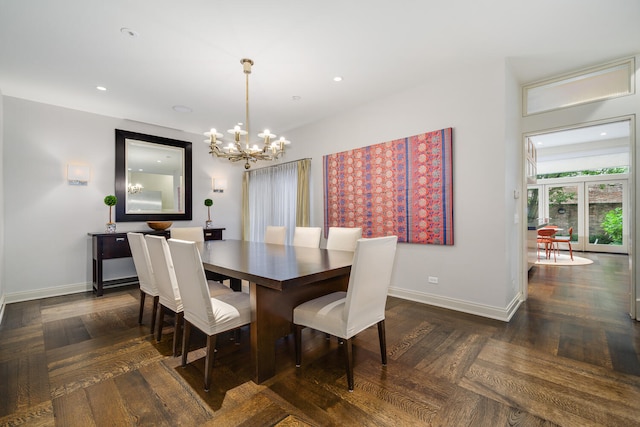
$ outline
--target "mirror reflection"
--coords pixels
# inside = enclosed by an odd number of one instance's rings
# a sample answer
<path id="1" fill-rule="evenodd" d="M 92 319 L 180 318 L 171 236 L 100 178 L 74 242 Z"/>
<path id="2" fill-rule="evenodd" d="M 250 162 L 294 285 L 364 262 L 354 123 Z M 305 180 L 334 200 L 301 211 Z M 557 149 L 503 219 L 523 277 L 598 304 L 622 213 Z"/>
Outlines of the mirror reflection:
<path id="1" fill-rule="evenodd" d="M 145 221 L 192 220 L 192 205 L 191 200 L 192 144 L 189 142 L 142 134 L 116 129 L 116 165 L 115 188 L 118 201 L 116 205 L 116 221 Z"/>
<path id="2" fill-rule="evenodd" d="M 184 149 L 177 147 L 164 146 L 137 140 L 125 139 L 126 146 L 127 178 L 126 213 L 177 213 L 184 212 L 184 182 L 183 178 L 184 164 Z"/>

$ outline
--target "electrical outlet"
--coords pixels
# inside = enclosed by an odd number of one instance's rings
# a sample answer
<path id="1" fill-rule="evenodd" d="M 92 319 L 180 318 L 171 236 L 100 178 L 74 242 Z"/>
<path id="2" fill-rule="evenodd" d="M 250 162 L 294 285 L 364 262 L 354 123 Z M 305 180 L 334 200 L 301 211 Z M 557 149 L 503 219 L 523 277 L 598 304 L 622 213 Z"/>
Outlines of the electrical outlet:
<path id="1" fill-rule="evenodd" d="M 438 277 L 430 276 L 428 278 L 428 282 L 434 284 L 438 284 Z"/>

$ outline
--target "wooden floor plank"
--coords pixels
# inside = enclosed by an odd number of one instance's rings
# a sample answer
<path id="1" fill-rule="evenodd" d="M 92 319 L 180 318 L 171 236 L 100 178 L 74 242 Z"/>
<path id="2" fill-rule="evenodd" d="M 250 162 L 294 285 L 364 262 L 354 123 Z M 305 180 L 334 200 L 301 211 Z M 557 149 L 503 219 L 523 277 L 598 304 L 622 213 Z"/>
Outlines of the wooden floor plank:
<path id="1" fill-rule="evenodd" d="M 136 305 L 140 303 L 129 293 L 119 293 L 121 294 L 110 295 L 109 298 L 85 298 L 79 299 L 72 304 L 63 299 L 57 304 L 48 305 L 42 309 L 42 321 L 43 323 L 66 319 L 70 317 L 77 317 L 82 315 L 106 311 L 114 311 L 128 305 Z"/>
<path id="2" fill-rule="evenodd" d="M 4 416 L 16 411 L 22 411 L 31 406 L 39 405 L 40 403 L 50 401 L 49 388 L 49 382 L 44 353 L 31 354 L 0 363 L 0 416 Z"/>
<path id="3" fill-rule="evenodd" d="M 586 363 L 581 363 L 547 355 L 505 343 L 493 341 L 487 345 L 460 385 L 470 390 L 505 404 L 514 405 L 560 425 L 632 425 L 640 420 L 640 410 L 634 402 L 640 401 L 640 378 L 614 373 L 609 370 Z"/>
<path id="4" fill-rule="evenodd" d="M 121 343 L 111 348 L 109 352 L 105 352 L 101 349 L 72 357 L 49 365 L 50 373 L 51 397 L 56 397 L 79 388 L 83 388 L 134 370 L 163 358 L 149 342 L 143 339 L 135 339 Z"/>
<path id="5" fill-rule="evenodd" d="M 117 386 L 112 378 L 110 378 L 85 388 L 85 392 L 87 396 L 88 403 L 91 409 L 92 415 L 96 425 L 101 426 L 105 425 L 120 426 L 131 425 L 135 424 L 133 414 L 129 413 L 127 403 L 122 397 Z"/>
<path id="6" fill-rule="evenodd" d="M 55 423 L 54 412 L 51 401 L 46 401 L 41 403 L 32 405 L 4 417 L 0 416 L 0 426 L 19 426 L 21 425 L 39 427 L 52 427 L 56 425 Z"/>
<path id="7" fill-rule="evenodd" d="M 173 422 L 170 415 L 166 410 L 167 407 L 164 402 L 159 399 L 151 386 L 140 372 L 137 370 L 113 378 L 114 383 L 123 401 L 129 415 L 138 425 L 167 426 L 172 426 Z"/>
<path id="8" fill-rule="evenodd" d="M 168 414 L 169 418 L 174 425 L 200 425 L 212 418 L 213 412 L 202 399 L 198 397 L 198 393 L 180 380 L 180 376 L 176 374 L 172 368 L 167 368 L 164 363 L 155 363 L 146 365 L 139 368 L 140 373 L 154 393 L 157 400 L 161 402 Z"/>
<path id="9" fill-rule="evenodd" d="M 81 388 L 53 399 L 53 408 L 59 425 L 66 426 L 79 425 L 89 427 L 95 427 L 96 425 L 89 401 L 85 391 L 86 390 Z"/>

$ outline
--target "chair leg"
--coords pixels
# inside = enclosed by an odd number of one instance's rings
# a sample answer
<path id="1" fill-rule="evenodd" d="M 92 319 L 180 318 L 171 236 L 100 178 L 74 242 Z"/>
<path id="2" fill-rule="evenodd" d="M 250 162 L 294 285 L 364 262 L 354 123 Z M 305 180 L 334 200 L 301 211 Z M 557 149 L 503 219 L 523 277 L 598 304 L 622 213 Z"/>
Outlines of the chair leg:
<path id="1" fill-rule="evenodd" d="M 567 241 L 570 253 L 570 257 L 573 262 L 572 246 L 570 242 L 571 241 Z"/>
<path id="2" fill-rule="evenodd" d="M 295 331 L 294 330 L 295 346 L 295 359 L 296 367 L 300 367 L 301 365 L 301 332 L 303 328 L 303 326 L 299 325 L 294 325 Z"/>
<path id="3" fill-rule="evenodd" d="M 380 347 L 382 363 L 383 365 L 387 365 L 386 339 L 385 328 L 385 322 L 386 321 L 382 320 L 377 324 L 378 328 L 378 331 Z"/>
<path id="4" fill-rule="evenodd" d="M 173 341 L 173 356 L 176 357 L 179 355 L 179 343 L 181 340 L 183 321 L 184 312 L 180 312 L 175 314 L 174 336 Z"/>
<path id="5" fill-rule="evenodd" d="M 214 362 L 216 341 L 216 335 L 212 335 L 207 337 L 207 352 L 205 362 L 205 371 L 204 389 L 207 393 L 210 389 L 211 375 Z"/>
<path id="6" fill-rule="evenodd" d="M 139 313 L 138 324 L 142 324 L 142 322 L 144 307 L 146 294 L 144 291 L 140 290 L 140 302 Z"/>
<path id="7" fill-rule="evenodd" d="M 152 336 L 155 329 L 156 319 L 159 301 L 159 296 L 155 296 L 153 300 L 152 316 L 151 320 L 151 324 L 150 328 Z"/>
<path id="8" fill-rule="evenodd" d="M 158 319 L 157 324 L 158 322 L 156 340 L 158 342 L 162 341 L 161 340 L 162 333 L 164 318 L 164 306 L 160 305 L 158 309 Z"/>
<path id="9" fill-rule="evenodd" d="M 344 340 L 345 346 L 345 355 L 347 376 L 348 388 L 349 392 L 353 392 L 354 386 L 353 365 L 352 338 Z"/>
<path id="10" fill-rule="evenodd" d="M 184 328 L 182 340 L 182 359 L 181 366 L 186 368 L 189 343 L 191 330 L 191 323 L 184 319 Z"/>

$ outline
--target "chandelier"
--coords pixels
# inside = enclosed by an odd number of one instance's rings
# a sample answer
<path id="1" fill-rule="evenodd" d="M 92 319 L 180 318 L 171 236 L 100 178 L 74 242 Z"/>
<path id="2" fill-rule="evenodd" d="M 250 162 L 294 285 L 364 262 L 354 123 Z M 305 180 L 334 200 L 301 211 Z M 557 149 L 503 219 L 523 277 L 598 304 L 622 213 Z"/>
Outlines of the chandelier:
<path id="1" fill-rule="evenodd" d="M 131 194 L 134 194 L 141 193 L 144 187 L 140 184 L 139 183 L 134 185 L 134 184 L 129 183 L 127 187 L 127 192 Z"/>
<path id="2" fill-rule="evenodd" d="M 251 166 L 249 162 L 256 162 L 259 160 L 266 160 L 270 161 L 278 159 L 285 151 L 285 146 L 291 143 L 281 136 L 278 140 L 273 140 L 277 135 L 273 134 L 267 129 L 257 135 L 263 140 L 263 145 L 261 149 L 257 144 L 251 145 L 249 141 L 249 75 L 251 72 L 251 68 L 254 63 L 251 59 L 244 58 L 240 61 L 243 66 L 246 81 L 245 88 L 246 95 L 245 100 L 246 109 L 245 118 L 246 130 L 241 129 L 240 123 L 227 131 L 230 134 L 234 135 L 234 141 L 229 143 L 226 147 L 221 147 L 223 134 L 212 128 L 210 131 L 203 134 L 209 138 L 204 141 L 210 145 L 210 154 L 219 157 L 226 158 L 233 162 L 241 161 L 245 161 L 244 169 L 249 169 Z M 244 145 L 241 140 L 241 136 L 245 136 Z"/>

